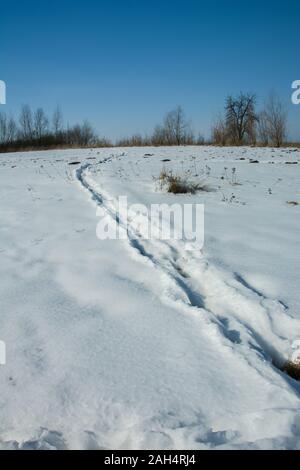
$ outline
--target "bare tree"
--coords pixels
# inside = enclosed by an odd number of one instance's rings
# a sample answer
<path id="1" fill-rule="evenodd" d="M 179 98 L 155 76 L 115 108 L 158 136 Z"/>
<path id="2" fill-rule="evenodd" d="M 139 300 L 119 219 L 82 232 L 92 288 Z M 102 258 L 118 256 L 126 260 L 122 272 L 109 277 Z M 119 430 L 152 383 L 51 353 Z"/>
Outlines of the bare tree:
<path id="1" fill-rule="evenodd" d="M 151 143 L 156 146 L 165 145 L 166 141 L 166 135 L 165 131 L 163 127 L 159 125 L 157 125 L 154 129 L 151 139 Z"/>
<path id="2" fill-rule="evenodd" d="M 148 136 L 144 136 L 137 134 L 130 137 L 120 139 L 116 142 L 118 146 L 142 146 L 153 145 L 157 146 L 174 145 L 193 145 L 196 143 L 201 146 L 204 142 L 204 139 L 200 134 L 198 139 L 196 140 L 190 125 L 186 119 L 183 107 L 179 106 L 177 108 L 167 113 L 163 121 L 163 125 L 157 125 L 154 129 L 152 135 Z"/>
<path id="3" fill-rule="evenodd" d="M 19 120 L 20 126 L 20 130 L 22 138 L 27 141 L 32 140 L 34 136 L 33 129 L 34 129 L 33 122 L 32 112 L 29 106 L 27 105 L 23 105 L 21 111 Z"/>
<path id="4" fill-rule="evenodd" d="M 166 116 L 164 122 L 164 126 L 165 136 L 167 141 L 169 145 L 181 145 L 186 143 L 187 138 L 191 133 L 190 129 L 185 117 L 185 114 L 182 107 L 178 106 L 175 110 L 169 112 Z"/>
<path id="5" fill-rule="evenodd" d="M 11 143 L 15 141 L 17 137 L 17 126 L 13 118 L 12 117 L 8 118 L 5 114 L 0 113 L 0 144 L 7 144 Z"/>
<path id="6" fill-rule="evenodd" d="M 13 117 L 10 117 L 8 121 L 7 128 L 7 141 L 8 143 L 12 143 L 15 141 L 18 132 L 17 125 Z"/>
<path id="7" fill-rule="evenodd" d="M 43 137 L 44 137 L 48 130 L 49 121 L 42 108 L 39 108 L 35 111 L 34 116 L 34 137 L 41 141 Z"/>
<path id="8" fill-rule="evenodd" d="M 229 139 L 232 144 L 242 145 L 246 140 L 247 137 L 248 142 L 252 140 L 256 130 L 254 128 L 257 121 L 257 117 L 255 113 L 255 105 L 256 97 L 252 94 L 244 94 L 242 93 L 237 97 L 228 96 L 225 107 L 226 113 L 226 126 Z"/>
<path id="9" fill-rule="evenodd" d="M 285 108 L 282 102 L 278 96 L 274 93 L 272 93 L 266 103 L 265 108 L 263 112 L 263 117 L 265 129 L 268 136 L 268 140 L 276 147 L 281 147 L 286 139 L 287 133 L 287 113 Z"/>
<path id="10" fill-rule="evenodd" d="M 77 124 L 72 127 L 67 129 L 65 138 L 64 139 L 65 143 L 73 145 L 83 146 L 85 147 L 90 145 L 94 145 L 97 141 L 96 135 L 92 127 L 88 121 L 84 121 L 82 125 Z"/>
<path id="11" fill-rule="evenodd" d="M 2 144 L 6 143 L 7 139 L 7 118 L 6 114 L 2 113 L 0 113 L 0 143 Z"/>
<path id="12" fill-rule="evenodd" d="M 81 128 L 81 145 L 85 146 L 92 145 L 96 140 L 96 138 L 94 130 L 89 121 L 85 120 Z"/>
<path id="13" fill-rule="evenodd" d="M 250 114 L 247 121 L 246 132 L 246 139 L 248 144 L 255 146 L 257 142 L 257 131 L 258 117 L 254 112 L 254 107 L 253 109 L 253 113 Z"/>
<path id="14" fill-rule="evenodd" d="M 57 106 L 53 114 L 52 121 L 52 125 L 53 131 L 55 136 L 58 136 L 63 130 L 63 116 L 59 106 Z"/>
<path id="15" fill-rule="evenodd" d="M 269 130 L 268 117 L 266 112 L 262 111 L 259 115 L 258 122 L 258 137 L 261 144 L 265 146 L 268 146 L 269 142 Z"/>
<path id="16" fill-rule="evenodd" d="M 219 117 L 217 120 L 213 125 L 212 130 L 212 142 L 218 145 L 225 146 L 227 142 L 227 131 L 226 124 L 223 118 Z"/>

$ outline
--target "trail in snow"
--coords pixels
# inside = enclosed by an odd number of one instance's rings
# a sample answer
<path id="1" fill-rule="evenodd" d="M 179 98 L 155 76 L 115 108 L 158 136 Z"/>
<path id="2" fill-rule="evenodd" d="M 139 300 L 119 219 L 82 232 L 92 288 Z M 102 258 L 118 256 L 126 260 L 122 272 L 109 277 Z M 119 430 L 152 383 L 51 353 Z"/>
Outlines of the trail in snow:
<path id="1" fill-rule="evenodd" d="M 134 231 L 117 210 L 116 200 L 101 188 L 93 178 L 93 164 L 86 164 L 77 169 L 77 178 L 80 183 L 90 194 L 94 202 L 102 207 L 115 223 L 128 231 L 128 246 L 141 256 L 144 261 L 150 262 L 155 269 L 159 270 L 168 281 L 168 287 L 162 291 L 162 300 L 167 303 L 171 303 L 177 308 L 185 311 L 199 314 L 203 320 L 216 326 L 219 334 L 219 339 L 223 342 L 224 335 L 238 353 L 242 353 L 251 361 L 249 357 L 249 350 L 257 355 L 264 361 L 268 361 L 280 369 L 285 363 L 290 346 L 289 331 L 296 330 L 300 337 L 299 321 L 289 315 L 288 308 L 281 300 L 269 299 L 250 285 L 237 273 L 227 272 L 207 261 L 202 253 L 194 251 L 186 252 L 184 241 L 176 240 L 146 240 L 141 238 L 137 239 L 133 237 Z"/>
<path id="2" fill-rule="evenodd" d="M 0 156 L 1 225 L 0 230 L 0 339 L 7 343 L 7 365 L 0 368 L 0 448 L 25 449 L 121 449 L 300 448 L 299 384 L 277 369 L 288 356 L 293 340 L 300 338 L 297 288 L 299 269 L 297 256 L 300 207 L 287 205 L 287 201 L 300 201 L 298 165 L 285 165 L 288 160 L 300 162 L 300 154 L 289 150 L 196 148 L 180 148 L 61 151 L 5 155 Z M 129 204 L 204 202 L 206 209 L 206 240 L 203 252 L 186 252 L 183 242 L 135 239 L 113 242 L 98 241 L 94 233 L 98 221 L 94 208 L 125 230 L 125 213 L 117 213 L 117 196 L 126 194 Z M 158 191 L 153 180 L 164 167 L 183 176 L 210 174 L 208 182 L 214 191 L 204 194 L 176 197 Z M 232 168 L 236 168 L 237 186 L 230 179 Z M 234 192 L 236 203 L 227 203 Z M 76 173 L 74 162 L 81 162 Z M 130 224 L 129 235 L 136 229 Z M 147 224 L 142 214 L 139 222 Z M 261 163 L 250 164 L 250 158 Z"/>

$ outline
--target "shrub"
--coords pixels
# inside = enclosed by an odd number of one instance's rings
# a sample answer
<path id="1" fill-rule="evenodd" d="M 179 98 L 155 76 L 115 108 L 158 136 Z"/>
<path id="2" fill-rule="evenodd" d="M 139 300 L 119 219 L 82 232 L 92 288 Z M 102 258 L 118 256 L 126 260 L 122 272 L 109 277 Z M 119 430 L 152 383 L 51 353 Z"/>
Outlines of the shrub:
<path id="1" fill-rule="evenodd" d="M 166 189 L 167 193 L 178 194 L 194 194 L 199 191 L 209 191 L 209 188 L 203 183 L 197 182 L 199 183 L 189 181 L 187 178 L 183 178 L 179 176 L 174 176 L 171 171 L 169 174 L 164 168 L 160 174 L 158 178 L 160 185 L 160 190 Z"/>

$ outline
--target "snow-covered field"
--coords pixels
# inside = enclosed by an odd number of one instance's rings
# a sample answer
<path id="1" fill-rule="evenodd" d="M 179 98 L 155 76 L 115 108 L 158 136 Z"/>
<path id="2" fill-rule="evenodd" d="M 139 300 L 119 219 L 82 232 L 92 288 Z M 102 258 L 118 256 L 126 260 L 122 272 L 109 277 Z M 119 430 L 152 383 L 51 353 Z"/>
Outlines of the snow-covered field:
<path id="1" fill-rule="evenodd" d="M 0 229 L 0 339 L 7 344 L 7 364 L 0 367 L 0 448 L 51 449 L 228 449 L 251 448 L 300 449 L 300 384 L 279 370 L 292 353 L 293 342 L 300 339 L 299 269 L 300 189 L 300 150 L 239 148 L 187 147 L 179 148 L 76 150 L 0 155 L 1 224 Z M 202 251 L 186 251 L 181 240 L 100 240 L 96 237 L 97 209 L 122 225 L 122 220 L 116 216 L 116 202 L 119 195 L 126 195 L 130 203 L 205 203 L 205 243 Z M 173 195 L 160 190 L 156 179 L 163 169 L 205 184 L 208 190 L 191 195 Z"/>

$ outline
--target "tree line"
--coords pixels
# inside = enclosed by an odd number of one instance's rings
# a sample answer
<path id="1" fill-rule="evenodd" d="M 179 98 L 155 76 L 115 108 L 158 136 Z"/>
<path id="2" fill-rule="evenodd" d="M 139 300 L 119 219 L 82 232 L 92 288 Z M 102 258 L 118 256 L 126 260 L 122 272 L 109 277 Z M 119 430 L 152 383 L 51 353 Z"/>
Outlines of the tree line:
<path id="1" fill-rule="evenodd" d="M 255 94 L 247 93 L 241 93 L 237 96 L 229 95 L 226 99 L 224 109 L 224 113 L 214 122 L 211 132 L 211 138 L 206 141 L 200 132 L 196 137 L 189 122 L 186 118 L 184 111 L 181 106 L 170 112 L 166 115 L 162 124 L 155 127 L 154 131 L 150 137 L 143 137 L 140 135 L 135 135 L 130 138 L 122 139 L 117 142 L 117 146 L 133 146 L 152 145 L 156 146 L 173 145 L 196 145 L 211 144 L 223 146 L 230 145 L 234 146 L 247 145 L 256 145 L 281 147 L 287 141 L 287 113 L 285 108 L 279 97 L 274 93 L 271 94 L 265 103 L 262 110 L 257 111 L 257 99 Z"/>
<path id="2" fill-rule="evenodd" d="M 150 136 L 143 136 L 139 134 L 117 140 L 115 146 L 169 146 L 213 144 L 222 146 L 231 145 L 269 145 L 280 147 L 287 141 L 287 113 L 283 104 L 276 94 L 272 93 L 262 108 L 258 113 L 256 95 L 248 93 L 241 93 L 236 96 L 231 95 L 226 98 L 223 114 L 213 123 L 210 140 L 206 141 L 201 134 L 195 135 L 182 107 L 180 106 L 166 114 L 161 124 L 156 126 Z M 104 147 L 113 146 L 112 142 L 104 138 L 99 138 L 88 120 L 70 127 L 65 127 L 61 110 L 57 106 L 50 120 L 42 108 L 32 111 L 28 105 L 23 105 L 17 120 L 0 112 L 0 150 L 3 151 L 40 148 L 95 147 Z"/>
<path id="3" fill-rule="evenodd" d="M 10 116 L 0 112 L 0 150 L 4 151 L 41 148 L 39 149 L 73 147 L 106 146 L 111 146 L 112 144 L 104 139 L 99 139 L 90 123 L 86 120 L 81 124 L 76 124 L 72 126 L 64 126 L 63 117 L 62 113 L 59 107 L 56 108 L 50 120 L 42 108 L 39 108 L 34 111 L 27 105 L 23 105 L 21 109 L 17 120 Z"/>

